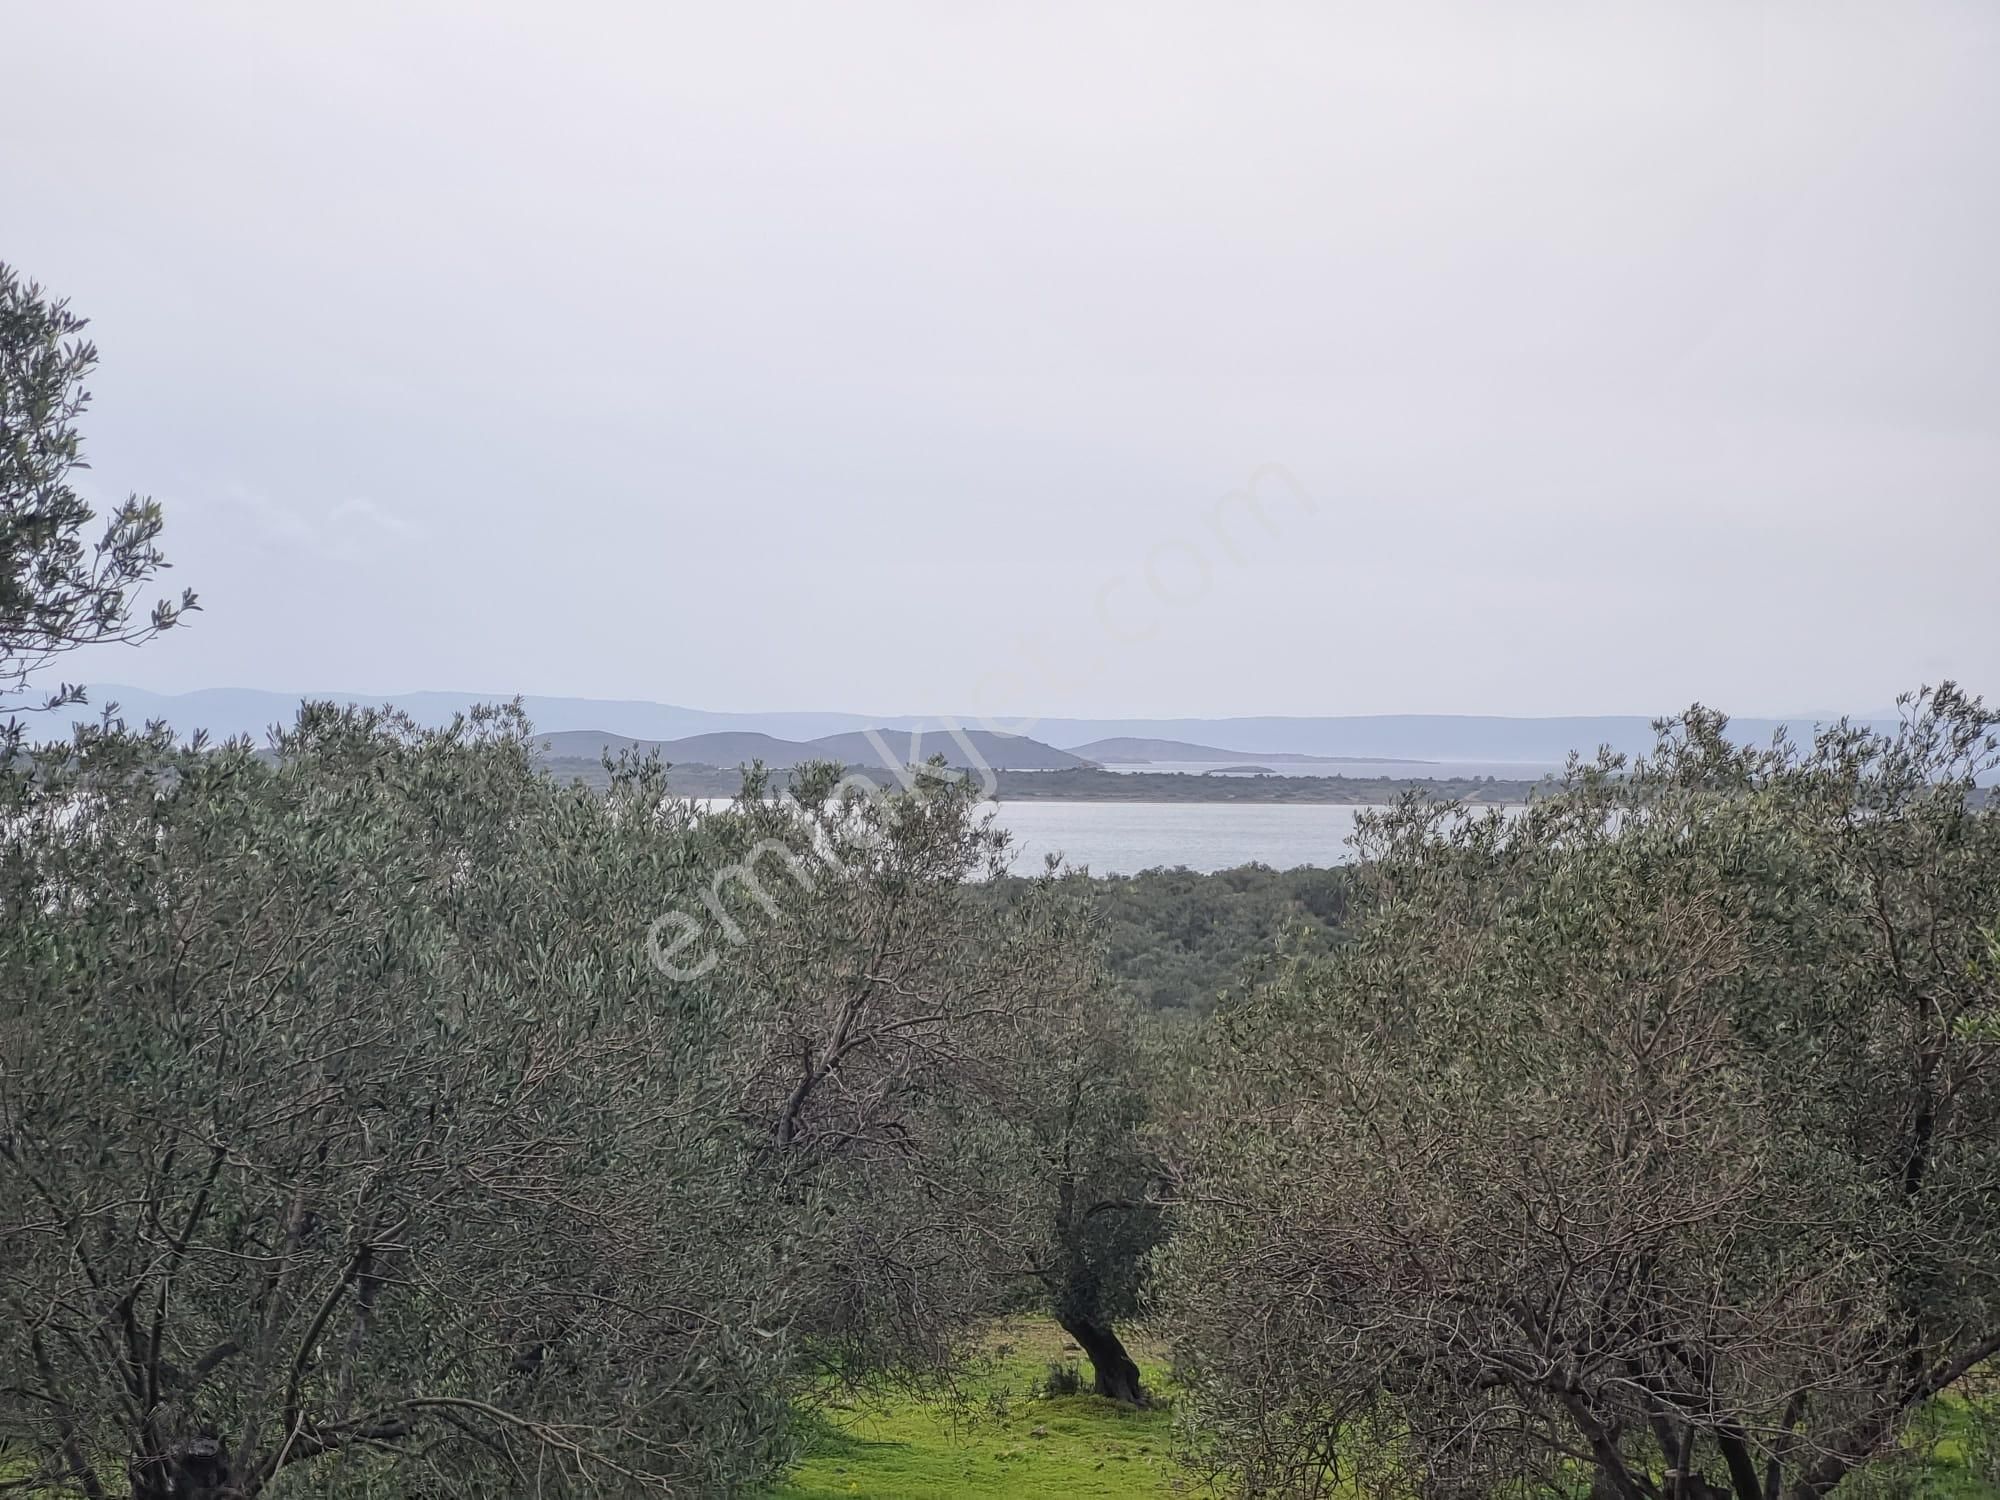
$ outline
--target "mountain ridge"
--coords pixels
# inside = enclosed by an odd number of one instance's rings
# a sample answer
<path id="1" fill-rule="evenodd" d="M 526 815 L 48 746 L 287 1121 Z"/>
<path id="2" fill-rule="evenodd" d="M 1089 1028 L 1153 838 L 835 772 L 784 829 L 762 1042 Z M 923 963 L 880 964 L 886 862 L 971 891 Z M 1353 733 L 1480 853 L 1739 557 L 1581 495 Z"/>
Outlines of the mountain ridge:
<path id="1" fill-rule="evenodd" d="M 1572 750 L 1591 756 L 1602 745 L 1627 754 L 1649 751 L 1654 743 L 1651 717 L 1638 715 L 1536 716 L 1407 714 L 1310 716 L 1299 715 L 1113 719 L 1058 717 L 1006 725 L 1008 730 L 1063 749 L 1118 737 L 1176 740 L 1203 746 L 1262 745 L 1261 755 L 1290 754 L 1315 759 L 1490 761 L 1543 767 L 1561 764 Z M 716 732 L 760 733 L 797 743 L 877 727 L 905 732 L 927 726 L 927 736 L 949 744 L 944 717 L 810 712 L 741 713 L 709 711 L 644 700 L 522 695 L 521 702 L 540 733 L 582 731 L 645 740 L 669 740 Z M 162 718 L 183 736 L 203 727 L 216 736 L 248 734 L 261 740 L 272 724 L 291 721 L 301 696 L 255 689 L 211 689 L 175 695 L 101 683 L 89 689 L 94 707 L 117 699 L 130 723 Z M 508 695 L 428 691 L 396 694 L 316 693 L 311 697 L 376 706 L 396 704 L 422 723 L 441 724 L 475 704 L 509 701 Z M 1732 721 L 1738 742 L 1761 743 L 1787 724 L 1795 737 L 1805 737 L 1819 720 L 1746 716 Z M 957 722 L 979 724 L 978 715 Z M 1856 721 L 1879 726 L 1894 721 Z"/>
<path id="2" fill-rule="evenodd" d="M 1092 761 L 1031 738 L 997 734 L 982 730 L 919 734 L 893 728 L 875 728 L 879 745 L 862 732 L 836 734 L 802 742 L 751 731 L 716 732 L 670 740 L 644 740 L 592 730 L 559 731 L 535 736 L 548 755 L 557 758 L 596 758 L 605 752 L 657 753 L 671 764 L 735 768 L 758 762 L 774 769 L 787 769 L 815 760 L 893 770 L 941 754 L 951 767 L 1002 770 L 1092 769 Z"/>

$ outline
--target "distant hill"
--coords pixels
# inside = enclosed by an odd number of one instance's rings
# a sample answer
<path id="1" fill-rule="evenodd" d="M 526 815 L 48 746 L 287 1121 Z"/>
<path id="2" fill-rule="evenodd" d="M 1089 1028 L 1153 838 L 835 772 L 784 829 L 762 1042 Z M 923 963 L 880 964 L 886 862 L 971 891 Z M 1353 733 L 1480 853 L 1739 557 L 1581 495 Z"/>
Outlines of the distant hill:
<path id="1" fill-rule="evenodd" d="M 169 695 L 114 683 L 89 686 L 89 710 L 72 711 L 74 717 L 92 721 L 106 703 L 118 702 L 123 717 L 133 725 L 161 719 L 184 737 L 203 729 L 216 739 L 246 734 L 260 743 L 272 726 L 292 724 L 302 697 L 372 707 L 395 705 L 425 725 L 442 725 L 476 704 L 508 703 L 517 695 L 509 692 L 421 691 L 383 694 L 324 688 L 298 692 L 224 688 Z M 744 731 L 801 741 L 878 724 L 906 725 L 914 721 L 890 715 L 825 712 L 732 713 L 702 710 L 649 701 L 520 695 L 525 711 L 538 730 L 551 733 L 578 731 L 646 742 L 719 732 Z"/>
<path id="2" fill-rule="evenodd" d="M 1360 761 L 1384 759 L 1509 763 L 1527 766 L 1560 766 L 1573 749 L 1590 758 L 1602 745 L 1627 754 L 1651 752 L 1655 743 L 1651 717 L 1641 715 L 1540 717 L 1420 714 L 1410 715 L 1255 717 L 1215 719 L 1042 719 L 1032 727 L 1035 735 L 1084 753 L 1107 737 L 1162 739 L 1212 745 L 1267 746 L 1247 758 L 1268 759 L 1279 750 L 1318 760 L 1341 758 Z M 1796 740 L 1810 740 L 1815 725 L 1833 722 L 1832 716 L 1787 718 L 1737 716 L 1731 719 L 1731 736 L 1738 744 L 1767 745 L 1775 732 L 1786 728 Z M 1893 720 L 1855 720 L 1878 729 L 1894 731 Z M 1666 704 L 1660 714 L 1670 716 L 1689 705 Z"/>
<path id="3" fill-rule="evenodd" d="M 1423 761 L 1390 755 L 1316 755 L 1277 751 L 1251 751 L 1227 749 L 1179 740 L 1121 736 L 1092 741 L 1071 747 L 1073 753 L 1101 764 L 1205 763 L 1256 760 L 1277 763 L 1306 763 L 1321 764 L 1372 763 L 1423 764 Z"/>
<path id="4" fill-rule="evenodd" d="M 796 741 L 754 732 L 721 732 L 664 740 L 643 740 L 598 730 L 573 730 L 541 735 L 537 739 L 551 758 L 596 760 L 602 753 L 655 752 L 672 764 L 738 768 L 758 760 L 772 769 L 788 769 L 806 762 L 825 761 L 883 769 L 892 768 L 866 734 L 857 732 Z M 1060 770 L 1089 768 L 1092 761 L 1029 738 L 968 729 L 963 736 L 991 770 Z M 950 766 L 969 769 L 976 765 L 955 736 L 934 730 L 922 733 L 884 728 L 876 732 L 896 768 L 943 754 Z"/>
<path id="5" fill-rule="evenodd" d="M 768 766 L 790 766 L 812 757 L 802 743 L 755 732 L 718 732 L 673 739 L 641 739 L 599 730 L 569 730 L 536 737 L 550 755 L 559 758 L 582 757 L 596 759 L 603 753 L 618 754 L 627 750 L 644 755 L 656 751 L 670 763 L 708 765 L 734 768 L 760 760 Z"/>
<path id="6" fill-rule="evenodd" d="M 960 742 L 961 737 L 972 746 L 987 766 L 996 770 L 1052 770 L 1089 768 L 1094 762 L 1083 756 L 1030 738 L 982 730 L 962 730 L 956 735 L 935 729 L 917 732 L 887 728 L 876 731 L 883 745 L 901 766 L 923 761 L 941 753 L 952 767 L 973 765 Z M 883 754 L 862 732 L 826 736 L 809 742 L 817 758 L 838 760 L 843 764 L 875 766 L 883 763 Z"/>
<path id="7" fill-rule="evenodd" d="M 574 730 L 536 736 L 537 742 L 548 755 L 563 758 L 582 758 L 595 759 L 605 752 L 615 755 L 628 750 L 644 750 L 651 742 L 600 731 Z"/>
<path id="8" fill-rule="evenodd" d="M 1384 804 L 1408 792 L 1487 805 L 1525 803 L 1538 788 L 1536 780 L 1457 776 L 1427 777 L 1353 776 L 1323 773 L 1293 776 L 1247 765 L 1234 774 L 1144 770 L 1112 771 L 1094 767 L 1064 770 L 1000 770 L 995 773 L 997 801 L 1050 801 L 1150 803 L 1329 803 L 1364 805 Z M 741 792 L 742 771 L 681 762 L 667 772 L 667 790 L 679 796 L 728 799 Z M 610 781 L 597 757 L 549 757 L 542 767 L 560 783 L 578 782 L 601 791 Z M 861 775 L 879 787 L 893 791 L 898 778 L 878 762 L 849 766 L 848 775 Z M 795 769 L 772 767 L 773 790 L 785 788 Z"/>

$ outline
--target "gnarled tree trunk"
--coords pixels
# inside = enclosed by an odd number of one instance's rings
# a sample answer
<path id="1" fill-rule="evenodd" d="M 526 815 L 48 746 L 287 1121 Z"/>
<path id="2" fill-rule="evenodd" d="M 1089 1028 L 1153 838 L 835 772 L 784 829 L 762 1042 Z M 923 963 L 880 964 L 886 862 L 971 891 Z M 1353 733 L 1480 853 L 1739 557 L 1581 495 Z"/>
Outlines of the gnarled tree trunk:
<path id="1" fill-rule="evenodd" d="M 227 1442 L 209 1432 L 174 1442 L 164 1452 L 132 1465 L 131 1490 L 134 1500 L 220 1500 L 242 1495 Z"/>
<path id="2" fill-rule="evenodd" d="M 1064 1316 L 1060 1321 L 1063 1328 L 1078 1344 L 1092 1364 L 1095 1375 L 1093 1390 L 1095 1394 L 1136 1406 L 1147 1405 L 1139 1369 L 1110 1324 L 1079 1317 Z"/>

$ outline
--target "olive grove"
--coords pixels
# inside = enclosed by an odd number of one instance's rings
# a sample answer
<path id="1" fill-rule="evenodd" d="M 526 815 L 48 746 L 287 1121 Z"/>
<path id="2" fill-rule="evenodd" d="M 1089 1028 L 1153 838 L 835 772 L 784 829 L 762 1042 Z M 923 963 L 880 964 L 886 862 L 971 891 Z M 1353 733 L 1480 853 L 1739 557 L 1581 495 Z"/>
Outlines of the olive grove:
<path id="1" fill-rule="evenodd" d="M 755 801 L 712 815 L 660 794 L 658 766 L 624 766 L 607 798 L 542 776 L 519 716 L 496 711 L 442 732 L 319 705 L 268 753 L 178 748 L 163 736 L 92 731 L 0 770 L 0 1204 L 0 1436 L 46 1492 L 194 1496 L 403 1492 L 724 1493 L 764 1479 L 785 1458 L 790 1418 L 834 1377 L 942 1366 L 993 1303 L 1008 1190 L 976 1115 L 979 1068 L 1088 966 L 1042 893 L 976 917 L 964 882 L 996 849 L 963 788 L 936 782 L 893 801 L 838 797 L 812 811 Z M 816 855 L 811 887 L 733 910 L 741 939 L 699 980 L 668 980 L 649 958 L 647 926 L 670 905 L 703 910 L 716 870 L 771 839 Z"/>

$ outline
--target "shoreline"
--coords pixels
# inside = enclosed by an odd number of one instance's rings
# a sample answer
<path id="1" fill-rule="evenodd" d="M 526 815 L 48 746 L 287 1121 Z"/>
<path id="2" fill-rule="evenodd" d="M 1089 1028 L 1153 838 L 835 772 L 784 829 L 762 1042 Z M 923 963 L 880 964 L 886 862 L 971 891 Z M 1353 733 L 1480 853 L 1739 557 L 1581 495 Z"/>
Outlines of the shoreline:
<path id="1" fill-rule="evenodd" d="M 993 771 L 994 794 L 984 800 L 1000 803 L 1058 802 L 1080 804 L 1181 805 L 1329 805 L 1361 807 L 1387 805 L 1412 792 L 1474 806 L 1514 806 L 1526 804 L 1544 780 L 1471 777 L 1220 776 L 1185 772 L 1114 772 L 1097 769 Z M 670 768 L 667 787 L 673 794 L 701 798 L 733 798 L 741 790 L 742 771 L 689 764 Z M 542 762 L 543 772 L 564 781 L 579 780 L 599 791 L 609 784 L 601 762 L 569 757 L 549 757 Z M 879 767 L 849 766 L 846 771 L 890 788 L 895 779 Z M 774 769 L 771 774 L 779 789 L 789 781 L 788 769 Z"/>

